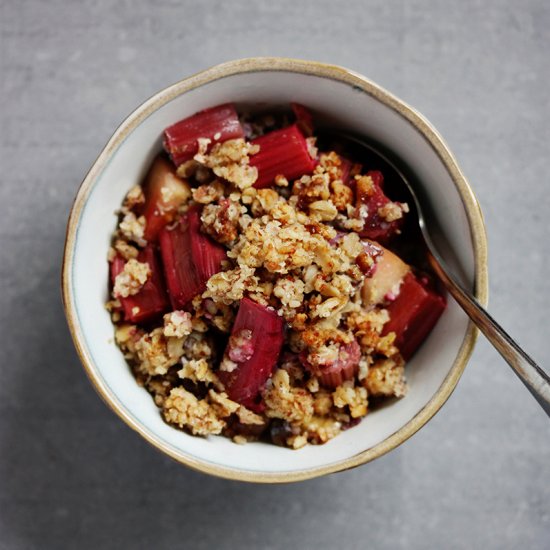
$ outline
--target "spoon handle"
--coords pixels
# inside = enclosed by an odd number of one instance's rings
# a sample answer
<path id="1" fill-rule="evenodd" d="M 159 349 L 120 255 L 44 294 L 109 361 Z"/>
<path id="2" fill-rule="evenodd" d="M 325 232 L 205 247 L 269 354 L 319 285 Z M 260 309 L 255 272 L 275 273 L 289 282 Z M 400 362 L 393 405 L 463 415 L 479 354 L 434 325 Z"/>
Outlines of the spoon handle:
<path id="1" fill-rule="evenodd" d="M 508 363 L 548 415 L 550 417 L 550 378 L 519 346 L 475 299 L 472 295 L 453 279 L 442 265 L 442 261 L 429 252 L 428 257 L 432 267 L 453 297 L 491 343 Z"/>

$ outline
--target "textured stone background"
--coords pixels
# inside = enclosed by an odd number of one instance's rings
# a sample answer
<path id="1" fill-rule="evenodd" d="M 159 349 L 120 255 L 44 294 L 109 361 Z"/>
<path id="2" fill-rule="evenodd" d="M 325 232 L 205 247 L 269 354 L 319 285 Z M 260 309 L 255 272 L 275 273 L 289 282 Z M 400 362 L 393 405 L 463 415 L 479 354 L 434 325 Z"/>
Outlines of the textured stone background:
<path id="1" fill-rule="evenodd" d="M 91 0 L 87 2 L 1 0 L 0 331 L 0 547 L 5 549 L 118 548 L 345 548 L 544 549 L 550 542 L 550 427 L 547 417 L 492 348 L 481 340 L 457 389 L 443 410 L 411 440 L 385 457 L 353 471 L 288 486 L 255 486 L 215 479 L 187 470 L 157 452 L 121 423 L 100 401 L 83 374 L 67 331 L 60 302 L 59 273 L 66 218 L 81 179 L 117 124 L 144 99 L 173 81 L 224 60 L 253 55 L 282 55 L 334 62 L 360 71 L 418 108 L 436 125 L 455 153 L 484 208 L 490 247 L 491 311 L 542 365 L 550 366 L 548 315 L 550 308 L 550 243 L 548 172 L 550 133 L 550 6 L 545 0 L 436 2 L 402 1 L 138 1 Z"/>

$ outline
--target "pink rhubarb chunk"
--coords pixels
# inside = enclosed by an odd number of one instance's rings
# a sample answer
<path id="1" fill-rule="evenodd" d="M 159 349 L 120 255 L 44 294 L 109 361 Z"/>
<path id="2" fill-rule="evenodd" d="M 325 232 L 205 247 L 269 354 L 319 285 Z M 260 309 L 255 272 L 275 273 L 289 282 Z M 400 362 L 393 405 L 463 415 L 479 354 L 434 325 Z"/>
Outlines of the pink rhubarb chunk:
<path id="1" fill-rule="evenodd" d="M 296 120 L 296 124 L 305 136 L 312 136 L 314 131 L 314 125 L 313 116 L 308 108 L 298 103 L 291 103 L 290 105 Z"/>
<path id="2" fill-rule="evenodd" d="M 164 134 L 164 147 L 177 167 L 184 162 L 193 158 L 198 150 L 198 138 L 207 138 L 211 140 L 210 147 L 215 143 L 244 137 L 244 132 L 239 120 L 235 107 L 231 104 L 223 104 L 200 112 L 177 123 L 165 129 Z"/>
<path id="3" fill-rule="evenodd" d="M 220 370 L 218 375 L 226 390 L 229 397 L 233 400 L 249 407 L 255 407 L 261 390 L 272 372 L 277 362 L 283 342 L 284 330 L 284 324 L 282 318 L 278 316 L 276 312 L 245 297 L 241 300 L 237 316 L 232 331 L 232 335 L 224 356 L 234 362 L 237 366 L 231 372 Z"/>
<path id="4" fill-rule="evenodd" d="M 203 292 L 210 277 L 221 270 L 221 263 L 226 257 L 225 248 L 212 240 L 200 231 L 200 216 L 198 207 L 192 207 L 174 228 L 164 228 L 159 235 L 159 241 L 169 295 L 174 309 L 182 309 L 198 294 Z"/>
<path id="5" fill-rule="evenodd" d="M 146 248 L 140 251 L 137 260 L 140 262 L 148 264 L 151 271 L 151 274 L 145 284 L 137 294 L 125 298 L 121 297 L 118 298 L 122 306 L 125 320 L 134 323 L 142 323 L 153 319 L 159 316 L 168 310 L 169 306 L 160 265 L 157 258 L 157 253 L 152 245 L 148 245 Z M 117 275 L 124 269 L 125 261 L 122 257 L 116 256 L 111 264 L 111 278 L 113 285 Z"/>
<path id="6" fill-rule="evenodd" d="M 407 360 L 411 357 L 427 337 L 446 307 L 446 301 L 444 297 L 422 284 L 413 274 L 409 273 L 405 277 L 401 286 L 400 291 L 395 300 L 387 306 L 390 319 L 384 327 L 382 334 L 385 335 L 394 331 L 396 335 L 395 344 L 403 356 Z"/>
<path id="7" fill-rule="evenodd" d="M 260 146 L 260 152 L 250 157 L 250 165 L 258 168 L 258 178 L 253 187 L 262 188 L 270 186 L 277 175 L 281 175 L 291 180 L 306 174 L 311 174 L 315 166 L 315 162 L 308 150 L 306 139 L 296 124 L 271 132 L 255 139 L 251 142 Z"/>
<path id="8" fill-rule="evenodd" d="M 365 175 L 370 176 L 374 185 L 371 193 L 362 195 L 359 192 L 357 197 L 358 205 L 362 205 L 366 206 L 367 214 L 364 227 L 359 233 L 360 236 L 383 243 L 387 242 L 396 234 L 397 234 L 403 223 L 403 218 L 388 222 L 379 215 L 379 209 L 392 201 L 384 194 L 383 187 L 383 176 L 381 172 L 377 171 L 370 171 Z"/>
<path id="9" fill-rule="evenodd" d="M 338 354 L 338 358 L 330 364 L 314 366 L 307 361 L 307 350 L 300 354 L 300 358 L 302 363 L 306 369 L 319 378 L 320 382 L 325 386 L 331 388 L 336 388 L 344 382 L 353 378 L 357 372 L 361 354 L 360 346 L 355 339 L 353 341 L 340 347 Z"/>

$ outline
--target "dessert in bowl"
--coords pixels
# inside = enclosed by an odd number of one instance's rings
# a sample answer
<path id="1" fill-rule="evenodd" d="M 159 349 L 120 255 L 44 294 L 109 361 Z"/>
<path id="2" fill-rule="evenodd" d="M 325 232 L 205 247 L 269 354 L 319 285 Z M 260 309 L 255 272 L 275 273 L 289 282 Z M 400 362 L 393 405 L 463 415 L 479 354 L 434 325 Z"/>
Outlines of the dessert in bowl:
<path id="1" fill-rule="evenodd" d="M 337 303 L 334 288 L 316 289 L 288 298 L 296 289 L 296 269 L 306 270 L 311 264 L 289 265 L 269 270 L 265 263 L 256 266 L 244 292 L 235 291 L 246 250 L 242 242 L 243 226 L 230 235 L 214 221 L 226 201 L 234 201 L 253 222 L 272 216 L 270 198 L 303 211 L 303 227 L 316 223 L 328 228 L 326 236 L 309 231 L 339 251 L 352 248 L 353 235 L 368 238 L 359 227 L 342 236 L 346 228 L 334 221 L 339 212 L 328 211 L 337 199 L 300 201 L 300 180 L 328 170 L 330 149 L 323 160 L 313 152 L 300 173 L 267 173 L 261 161 L 262 145 L 268 151 L 269 130 L 264 137 L 249 136 L 248 148 L 259 145 L 259 152 L 248 150 L 246 165 L 257 167 L 256 180 L 240 189 L 232 189 L 205 203 L 218 186 L 209 174 L 202 184 L 183 165 L 192 161 L 216 172 L 212 139 L 194 139 L 190 158 L 175 158 L 182 150 L 171 149 L 166 129 L 199 113 L 232 102 L 240 112 L 273 110 L 292 103 L 307 105 L 319 124 L 342 128 L 380 142 L 416 176 L 438 209 L 445 234 L 482 303 L 486 298 L 485 237 L 479 207 L 445 145 L 426 121 L 400 101 L 360 76 L 340 68 L 302 61 L 260 58 L 223 64 L 165 89 L 136 110 L 119 128 L 90 171 L 79 192 L 69 221 L 63 281 L 64 298 L 71 331 L 85 367 L 100 394 L 126 422 L 164 452 L 189 466 L 221 476 L 254 481 L 292 481 L 359 465 L 390 450 L 415 432 L 440 408 L 457 382 L 473 346 L 476 332 L 452 301 L 419 349 L 393 351 L 386 358 L 398 363 L 397 353 L 413 354 L 406 368 L 408 396 L 381 407 L 370 407 L 368 396 L 379 397 L 367 374 L 377 372 L 380 348 L 370 358 L 356 332 L 329 341 L 325 354 L 336 353 L 332 363 L 319 361 L 310 336 L 307 349 L 291 343 L 289 334 L 300 330 L 297 314 L 307 299 L 306 317 L 328 319 L 324 310 Z M 151 390 L 152 377 L 162 376 L 169 393 L 152 389 L 163 415 L 145 389 L 137 385 L 123 354 L 114 341 L 110 314 L 130 327 L 149 323 L 133 341 L 147 342 L 155 330 L 159 338 L 182 340 L 203 329 L 217 330 L 218 358 L 206 366 L 218 379 L 196 389 L 199 359 L 175 353 L 173 365 L 166 363 L 141 381 Z M 146 201 L 153 166 L 171 162 L 178 172 L 170 176 L 190 185 L 175 214 L 166 217 L 157 229 L 161 256 L 160 268 L 138 233 L 117 246 L 113 234 L 128 213 L 151 220 Z M 329 396 L 332 422 L 337 424 L 333 440 L 307 425 L 304 418 L 285 417 L 276 388 L 291 392 L 297 389 Z M 210 273 L 195 252 L 184 271 L 198 271 L 201 280 L 190 296 L 175 285 L 169 251 L 191 242 L 189 226 L 200 239 L 208 238 L 208 259 L 220 252 L 217 269 Z M 156 278 L 166 276 L 167 298 L 147 320 L 139 317 L 146 310 L 135 300 Z M 353 280 L 351 271 L 363 249 L 357 250 L 338 274 L 349 299 L 359 294 L 368 266 Z M 184 401 L 217 410 L 226 407 L 213 430 L 198 428 Z M 263 342 L 253 332 L 263 326 L 280 335 L 283 344 L 260 350 L 264 361 L 254 360 L 255 349 L 245 344 Z M 265 371 L 252 389 L 234 378 L 252 364 Z M 108 297 L 106 257 L 110 254 L 114 296 L 110 313 L 103 307 Z M 375 178 L 367 173 L 356 172 L 350 186 L 371 187 Z M 239 428 L 247 419 L 264 428 L 269 437 Z M 222 275 L 235 282 L 222 292 L 211 280 Z M 122 346 L 134 365 L 143 367 L 143 355 Z M 215 131 L 221 146 L 243 138 Z M 383 295 L 385 310 L 397 296 L 399 289 L 390 288 Z M 295 130 L 302 120 L 298 117 L 272 132 Z M 390 394 L 401 395 L 404 386 L 401 372 Z M 238 187 L 225 170 L 218 178 Z M 158 156 L 163 148 L 163 137 L 171 158 Z M 143 182 L 142 196 L 128 192 Z M 326 370 L 351 358 L 345 368 Z M 392 220 L 400 204 L 391 200 Z M 132 235 L 131 217 L 122 227 Z M 124 204 L 122 218 L 112 214 Z M 369 254 L 366 262 L 375 263 L 376 253 Z M 339 313 L 349 319 L 353 312 L 345 310 Z M 251 441 L 237 446 L 231 439 Z M 272 440 L 295 449 L 267 443 Z M 248 204 L 241 196 L 252 193 Z M 196 306 L 188 307 L 197 295 Z M 291 254 L 288 261 L 300 260 Z"/>

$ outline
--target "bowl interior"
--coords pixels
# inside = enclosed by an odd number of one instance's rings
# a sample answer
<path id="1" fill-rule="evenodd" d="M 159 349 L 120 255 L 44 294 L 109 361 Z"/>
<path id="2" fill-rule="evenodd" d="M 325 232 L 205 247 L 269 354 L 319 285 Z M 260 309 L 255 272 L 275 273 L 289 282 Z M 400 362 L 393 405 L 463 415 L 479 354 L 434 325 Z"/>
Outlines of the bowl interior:
<path id="1" fill-rule="evenodd" d="M 412 169 L 437 206 L 444 230 L 470 280 L 474 281 L 474 256 L 471 232 L 462 199 L 446 167 L 425 137 L 402 115 L 370 94 L 345 82 L 310 74 L 264 70 L 226 76 L 186 91 L 184 86 L 158 96 L 150 101 L 140 123 L 130 117 L 126 130 L 111 142 L 88 177 L 89 189 L 79 216 L 75 219 L 76 233 L 67 284 L 74 308 L 73 324 L 80 337 L 81 352 L 89 361 L 89 374 L 111 405 L 144 435 L 173 456 L 187 463 L 215 473 L 237 477 L 294 475 L 306 477 L 317 469 L 338 464 L 382 442 L 412 420 L 435 396 L 451 370 L 468 330 L 467 318 L 452 301 L 429 338 L 406 368 L 410 391 L 406 397 L 371 413 L 358 425 L 323 446 L 308 446 L 298 451 L 257 443 L 240 446 L 222 437 L 197 438 L 165 425 L 149 394 L 137 385 L 113 339 L 113 327 L 104 306 L 107 296 L 107 252 L 116 223 L 115 213 L 129 188 L 140 181 L 153 157 L 161 148 L 161 133 L 165 127 L 202 109 L 229 101 L 252 104 L 284 104 L 294 100 L 309 106 L 334 124 L 370 137 L 388 147 Z"/>

